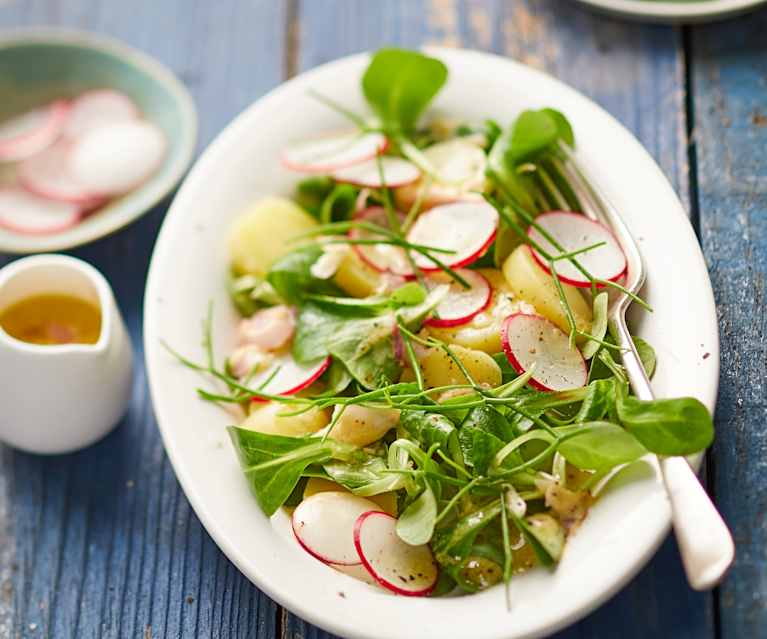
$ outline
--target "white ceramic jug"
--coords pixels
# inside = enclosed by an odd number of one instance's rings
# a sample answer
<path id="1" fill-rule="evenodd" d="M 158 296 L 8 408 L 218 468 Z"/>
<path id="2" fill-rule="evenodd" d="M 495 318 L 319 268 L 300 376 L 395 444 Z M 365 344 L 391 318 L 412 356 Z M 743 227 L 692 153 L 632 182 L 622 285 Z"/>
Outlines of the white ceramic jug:
<path id="1" fill-rule="evenodd" d="M 52 454 L 72 451 L 91 444 L 105 435 L 116 425 L 126 410 L 132 383 L 132 354 L 130 340 L 110 287 L 105 279 L 95 268 L 78 259 L 61 255 L 39 255 L 14 261 L 0 271 L 0 310 L 27 297 L 43 294 L 68 294 L 90 302 L 99 307 L 102 319 L 100 336 L 95 344 L 36 345 L 14 339 L 0 328 L 0 441 L 29 452 Z"/>

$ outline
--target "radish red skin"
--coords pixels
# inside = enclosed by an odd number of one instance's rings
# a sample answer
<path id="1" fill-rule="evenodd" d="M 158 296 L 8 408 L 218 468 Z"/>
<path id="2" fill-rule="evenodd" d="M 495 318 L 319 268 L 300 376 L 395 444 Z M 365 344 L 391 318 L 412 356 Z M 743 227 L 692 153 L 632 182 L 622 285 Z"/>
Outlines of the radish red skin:
<path id="1" fill-rule="evenodd" d="M 40 152 L 55 142 L 64 127 L 71 107 L 68 101 L 62 99 L 52 102 L 48 107 L 50 112 L 46 121 L 38 128 L 0 141 L 0 158 L 7 160 L 16 160 Z M 25 145 L 32 145 L 35 150 L 23 149 Z M 34 144 L 37 139 L 38 144 Z"/>
<path id="2" fill-rule="evenodd" d="M 414 279 L 415 275 L 411 272 L 400 272 L 382 266 L 369 257 L 365 249 L 370 247 L 365 245 L 352 244 L 352 248 L 357 255 L 364 263 L 380 273 L 390 273 L 394 275 L 398 275 L 407 279 Z M 373 206 L 358 211 L 354 216 L 354 221 L 371 221 L 375 223 L 374 218 L 383 214 L 385 217 L 385 208 L 378 206 Z M 353 239 L 358 237 L 360 233 L 359 229 L 351 228 L 348 233 L 349 238 Z M 395 213 L 401 221 L 404 220 L 404 215 L 396 211 Z"/>
<path id="3" fill-rule="evenodd" d="M 284 149 L 280 156 L 280 160 L 283 166 L 288 169 L 296 172 L 317 174 L 330 173 L 337 170 L 347 168 L 374 158 L 386 152 L 390 144 L 388 139 L 384 137 L 382 142 L 373 153 L 368 154 L 360 158 L 339 164 L 315 164 L 303 164 L 292 162 L 286 157 L 289 151 Z"/>
<path id="4" fill-rule="evenodd" d="M 45 228 L 34 229 L 10 222 L 0 214 L 0 227 L 4 228 L 10 231 L 26 235 L 42 236 L 61 232 L 77 225 L 82 219 L 82 210 L 76 205 L 71 205 L 73 209 L 72 213 L 59 223 Z M 0 189 L 0 193 L 11 193 L 15 189 Z"/>
<path id="5" fill-rule="evenodd" d="M 413 591 L 408 591 L 381 577 L 365 556 L 361 546 L 361 541 L 360 539 L 362 526 L 367 518 L 373 516 L 382 516 L 393 520 L 397 520 L 389 514 L 382 511 L 370 511 L 360 515 L 355 523 L 354 530 L 354 544 L 362 564 L 376 582 L 384 588 L 397 594 L 405 596 L 414 597 L 428 596 L 435 589 L 438 582 L 439 572 L 435 571 L 435 577 L 434 582 L 424 589 Z"/>
<path id="6" fill-rule="evenodd" d="M 484 281 L 487 287 L 487 295 L 483 304 L 472 312 L 459 318 L 449 319 L 430 317 L 424 322 L 425 325 L 432 326 L 436 328 L 446 328 L 458 326 L 468 323 L 479 314 L 486 310 L 492 302 L 493 292 L 492 286 L 485 276 L 478 272 L 471 271 Z"/>
<path id="7" fill-rule="evenodd" d="M 502 346 L 507 359 L 517 373 L 521 375 L 527 372 L 523 365 L 519 361 L 510 345 L 508 333 L 509 325 L 515 318 L 520 316 L 537 318 L 549 324 L 561 332 L 559 328 L 547 319 L 539 315 L 533 315 L 521 313 L 515 313 L 506 318 L 502 326 Z M 554 390 L 544 385 L 533 377 L 531 377 L 528 383 L 535 389 L 545 392 L 553 392 Z M 587 379 L 588 375 L 586 363 L 581 356 L 584 379 Z"/>
<path id="8" fill-rule="evenodd" d="M 323 363 L 320 366 L 311 376 L 296 386 L 278 394 L 282 396 L 287 396 L 295 394 L 307 388 L 316 381 L 317 381 L 322 374 L 327 370 L 330 365 L 332 360 L 332 356 L 327 356 Z M 258 397 L 253 397 L 251 401 L 261 403 L 270 401 L 270 400 Z"/>
<path id="9" fill-rule="evenodd" d="M 623 266 L 618 273 L 609 277 L 601 278 L 615 283 L 625 276 L 628 268 L 628 264 L 620 244 L 617 238 L 611 229 L 600 223 L 590 219 L 580 213 L 576 213 L 567 211 L 549 211 L 538 216 L 537 221 L 548 215 L 574 216 L 579 223 L 585 220 L 592 224 L 598 225 L 602 231 L 608 234 L 614 241 L 623 256 Z M 591 282 L 586 279 L 575 279 L 562 274 L 558 272 L 557 275 L 559 280 L 564 283 L 580 288 L 591 288 Z M 547 273 L 551 276 L 551 271 L 548 263 L 530 245 L 529 250 L 536 263 Z M 605 288 L 605 284 L 598 283 L 594 286 L 598 288 Z M 528 230 L 528 235 L 532 233 L 535 229 L 531 226 Z"/>

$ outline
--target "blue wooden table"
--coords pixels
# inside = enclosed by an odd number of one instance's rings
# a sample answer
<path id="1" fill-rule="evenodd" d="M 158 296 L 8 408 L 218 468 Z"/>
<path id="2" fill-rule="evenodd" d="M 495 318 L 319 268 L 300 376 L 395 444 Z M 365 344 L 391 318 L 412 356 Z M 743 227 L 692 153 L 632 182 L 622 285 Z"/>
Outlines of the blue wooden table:
<path id="1" fill-rule="evenodd" d="M 189 86 L 200 111 L 202 149 L 238 111 L 288 77 L 339 56 L 392 43 L 410 47 L 431 43 L 495 51 L 549 71 L 592 97 L 628 126 L 656 158 L 685 203 L 704 249 L 717 300 L 722 344 L 721 390 L 717 412 L 718 438 L 707 459 L 707 486 L 734 531 L 738 552 L 737 563 L 725 583 L 712 593 L 696 594 L 687 588 L 673 539 L 668 540 L 647 567 L 617 597 L 558 637 L 716 639 L 767 637 L 767 340 L 767 39 L 767 10 L 718 25 L 677 28 L 628 24 L 594 15 L 564 0 L 131 0 L 0 0 L 0 29 L 45 24 L 89 29 L 116 36 L 164 61 Z M 323 639 L 328 636 L 273 604 L 234 568 L 205 533 L 180 489 L 162 447 L 149 400 L 142 360 L 141 311 L 146 268 L 167 201 L 127 230 L 72 252 L 100 268 L 112 283 L 133 337 L 138 362 L 130 411 L 117 430 L 100 443 L 75 455 L 41 458 L 0 447 L 0 638 L 196 638 Z"/>

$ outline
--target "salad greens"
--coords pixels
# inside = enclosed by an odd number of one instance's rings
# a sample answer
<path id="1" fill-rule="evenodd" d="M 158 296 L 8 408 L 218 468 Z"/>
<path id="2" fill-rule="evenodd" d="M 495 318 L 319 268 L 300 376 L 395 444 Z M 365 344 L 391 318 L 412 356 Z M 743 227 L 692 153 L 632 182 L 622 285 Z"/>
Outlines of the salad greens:
<path id="1" fill-rule="evenodd" d="M 199 364 L 178 356 L 184 364 L 214 377 L 221 390 L 198 390 L 203 399 L 242 406 L 250 416 L 228 430 L 244 472 L 263 512 L 272 516 L 281 505 L 307 503 L 308 485 L 322 479 L 361 498 L 396 495 L 396 535 L 410 546 L 428 545 L 441 572 L 431 594 L 444 594 L 458 588 L 471 592 L 509 581 L 514 573 L 532 565 L 553 566 L 560 559 L 565 541 L 587 513 L 595 483 L 648 454 L 687 455 L 703 450 L 713 441 L 713 424 L 707 409 L 692 397 L 643 401 L 631 396 L 615 342 L 607 328 L 608 288 L 624 291 L 619 283 L 588 272 L 579 259 L 600 245 L 568 251 L 535 220 L 541 212 L 559 209 L 576 212 L 580 206 L 561 170 L 560 144 L 575 145 L 574 133 L 564 114 L 549 108 L 524 111 L 505 129 L 494 122 L 454 127 L 451 140 L 466 141 L 479 134 L 486 172 L 480 193 L 498 214 L 499 228 L 482 250 L 455 267 L 457 248 L 411 242 L 408 230 L 429 203 L 435 178 L 436 125 L 421 125 L 419 120 L 447 80 L 447 68 L 439 61 L 411 51 L 385 49 L 375 54 L 362 80 L 362 92 L 379 122 L 372 124 L 341 109 L 360 129 L 360 135 L 383 133 L 392 143 L 384 156 L 376 156 L 380 185 L 361 188 L 324 175 L 301 181 L 295 200 L 320 223 L 272 264 L 264 281 L 249 273 L 232 280 L 229 288 L 237 310 L 258 328 L 267 325 L 264 307 L 290 306 L 296 324 L 284 341 L 270 324 L 268 336 L 277 346 L 246 343 L 237 350 L 257 357 L 248 375 L 234 375 L 235 352 L 223 367 L 214 362 L 209 320 L 205 337 L 207 362 Z M 569 331 L 569 347 L 584 365 L 583 383 L 556 391 L 531 384 L 543 359 L 524 370 L 510 353 L 506 316 L 525 311 L 506 265 L 512 251 L 526 250 L 534 247 L 549 266 L 548 279 L 535 290 L 535 307 L 554 330 Z M 381 158 L 403 156 L 422 168 L 421 190 L 402 212 L 405 190 L 387 185 Z M 439 324 L 458 295 L 475 293 L 463 269 L 479 272 L 490 288 L 483 307 L 446 328 Z M 366 247 L 407 255 L 412 272 L 409 277 L 374 271 L 364 260 Z M 262 364 L 276 355 L 290 356 L 297 371 L 314 371 L 301 385 L 272 392 L 283 370 Z M 589 285 L 577 291 L 560 280 L 556 266 L 566 260 L 582 273 Z M 656 354 L 647 341 L 633 338 L 648 376 L 656 369 Z M 360 203 L 384 209 L 388 225 L 356 218 Z M 342 258 L 329 278 L 315 268 L 341 243 Z M 588 330 L 581 327 L 572 294 L 587 300 Z M 530 226 L 537 228 L 557 252 L 546 251 L 527 236 Z M 416 255 L 428 256 L 436 273 L 415 267 Z M 268 406 L 280 407 L 266 426 L 259 419 Z M 548 306 L 539 302 L 546 294 L 553 300 Z M 542 332 L 537 349 L 547 347 Z M 517 307 L 505 312 L 509 298 Z"/>

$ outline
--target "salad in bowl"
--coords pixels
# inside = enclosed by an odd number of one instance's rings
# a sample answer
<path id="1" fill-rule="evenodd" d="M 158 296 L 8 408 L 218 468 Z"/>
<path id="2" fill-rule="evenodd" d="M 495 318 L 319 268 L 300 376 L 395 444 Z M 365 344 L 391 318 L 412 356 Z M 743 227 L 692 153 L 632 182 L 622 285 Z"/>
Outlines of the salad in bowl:
<path id="1" fill-rule="evenodd" d="M 180 362 L 209 376 L 212 383 L 197 390 L 200 398 L 222 405 L 237 419 L 228 432 L 256 502 L 267 517 L 289 508 L 295 542 L 315 559 L 383 590 L 407 596 L 436 596 L 488 589 L 533 566 L 554 567 L 604 487 L 622 469 L 648 454 L 689 455 L 704 450 L 714 438 L 711 416 L 702 402 L 690 397 L 644 401 L 631 396 L 617 343 L 608 332 L 607 314 L 612 294 L 627 294 L 622 284 L 628 266 L 622 247 L 609 229 L 585 216 L 563 169 L 563 147 L 576 144 L 566 115 L 550 108 L 523 111 L 506 129 L 494 121 L 462 122 L 428 113 L 428 107 L 445 82 L 448 70 L 439 60 L 414 52 L 386 48 L 374 55 L 362 78 L 361 90 L 375 117 L 369 120 L 320 93 L 313 96 L 348 119 L 348 130 L 317 131 L 316 137 L 287 143 L 279 159 L 286 169 L 298 173 L 294 198 L 268 197 L 251 205 L 229 229 L 230 297 L 238 312 L 237 345 L 223 362 L 215 361 L 210 316 L 204 322 L 205 361 L 194 361 L 166 345 Z M 635 343 L 649 377 L 657 360 L 651 345 L 637 337 Z M 632 295 L 633 301 L 651 311 L 645 301 Z"/>

